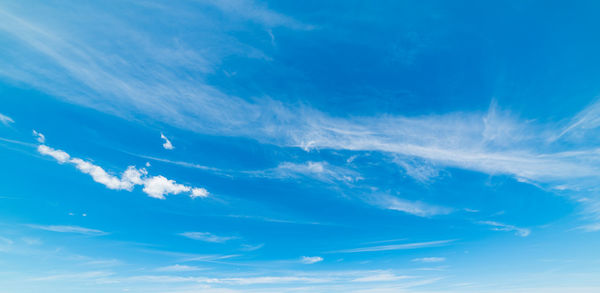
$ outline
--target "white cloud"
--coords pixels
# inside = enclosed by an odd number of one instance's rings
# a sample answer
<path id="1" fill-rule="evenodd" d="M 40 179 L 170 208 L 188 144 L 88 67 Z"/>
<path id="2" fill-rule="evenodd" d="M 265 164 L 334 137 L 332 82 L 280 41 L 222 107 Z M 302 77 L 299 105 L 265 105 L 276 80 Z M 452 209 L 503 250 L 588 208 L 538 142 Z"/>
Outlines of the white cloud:
<path id="1" fill-rule="evenodd" d="M 186 272 L 203 270 L 202 268 L 194 266 L 182 265 L 176 264 L 174 265 L 157 268 L 156 271 L 161 272 Z"/>
<path id="2" fill-rule="evenodd" d="M 7 116 L 0 113 L 0 123 L 4 124 L 5 125 L 9 125 L 10 123 L 14 123 L 14 120 L 11 118 Z"/>
<path id="3" fill-rule="evenodd" d="M 514 231 L 516 236 L 527 237 L 531 233 L 530 229 L 517 227 L 512 225 L 509 225 L 493 221 L 481 221 L 480 224 L 491 226 L 493 227 L 492 230 L 499 231 Z"/>
<path id="4" fill-rule="evenodd" d="M 56 160 L 60 163 L 65 163 L 69 161 L 70 157 L 67 153 L 61 150 L 56 150 L 49 147 L 45 145 L 39 145 L 37 149 L 39 153 L 53 157 Z"/>
<path id="5" fill-rule="evenodd" d="M 423 258 L 416 258 L 411 261 L 416 262 L 431 263 L 438 262 L 442 262 L 446 260 L 444 257 L 425 257 Z"/>
<path id="6" fill-rule="evenodd" d="M 290 17 L 271 10 L 263 3 L 250 0 L 201 0 L 202 3 L 210 4 L 225 13 L 245 20 L 249 20 L 263 25 L 268 28 L 281 26 L 296 29 L 306 30 L 314 28 L 313 26 L 302 23 Z"/>
<path id="7" fill-rule="evenodd" d="M 170 150 L 174 149 L 174 147 L 169 139 L 162 133 L 161 134 L 161 139 L 165 140 L 164 141 L 163 145 L 162 145 L 164 149 Z"/>
<path id="8" fill-rule="evenodd" d="M 108 233 L 100 230 L 81 227 L 77 226 L 57 225 L 27 225 L 30 227 L 36 229 L 49 231 L 63 233 L 71 233 L 87 235 L 92 236 L 100 236 L 107 235 Z"/>
<path id="9" fill-rule="evenodd" d="M 367 275 L 362 277 L 357 278 L 352 280 L 352 282 L 391 282 L 404 279 L 413 278 L 409 276 L 399 275 L 398 275 L 388 272 L 382 272 L 380 273 Z"/>
<path id="10" fill-rule="evenodd" d="M 110 174 L 101 167 L 90 162 L 77 158 L 71 158 L 69 154 L 61 150 L 56 150 L 45 145 L 39 145 L 37 149 L 40 154 L 51 156 L 60 163 L 71 163 L 80 171 L 91 176 L 94 181 L 102 184 L 110 189 L 132 191 L 136 185 L 142 185 L 145 193 L 151 197 L 161 199 L 165 199 L 165 195 L 187 192 L 191 198 L 200 197 L 207 197 L 209 193 L 206 189 L 202 188 L 192 187 L 176 183 L 174 180 L 168 179 L 161 175 L 155 176 L 148 176 L 147 170 L 143 168 L 138 169 L 134 166 L 130 166 L 122 173 L 120 178 Z"/>
<path id="11" fill-rule="evenodd" d="M 424 217 L 428 217 L 438 215 L 443 215 L 451 213 L 452 209 L 444 207 L 432 205 L 416 201 L 411 201 L 399 198 L 385 194 L 376 194 L 372 195 L 368 201 L 375 205 L 385 209 L 394 210 L 403 212 L 417 216 Z"/>
<path id="12" fill-rule="evenodd" d="M 178 194 L 182 192 L 189 192 L 191 188 L 187 186 L 177 183 L 173 180 L 168 179 L 160 175 L 158 176 L 154 176 L 149 178 L 144 181 L 144 186 L 143 191 L 152 197 L 160 199 L 165 199 L 164 195 L 169 194 Z"/>
<path id="13" fill-rule="evenodd" d="M 209 193 L 206 189 L 202 188 L 192 188 L 192 192 L 191 196 L 192 198 L 201 197 L 206 197 L 210 194 Z"/>
<path id="14" fill-rule="evenodd" d="M 439 241 L 422 242 L 388 245 L 376 246 L 348 249 L 333 251 L 331 253 L 350 253 L 369 252 L 382 251 L 399 250 L 420 249 L 418 248 L 434 247 L 446 245 L 456 240 L 441 240 Z"/>
<path id="15" fill-rule="evenodd" d="M 33 135 L 35 136 L 37 141 L 42 144 L 45 143 L 45 136 L 41 133 L 35 130 L 32 130 Z"/>
<path id="16" fill-rule="evenodd" d="M 219 236 L 206 232 L 185 232 L 178 235 L 183 236 L 191 239 L 196 240 L 207 242 L 218 243 L 224 243 L 230 240 L 236 239 L 239 237 L 231 236 Z"/>
<path id="17" fill-rule="evenodd" d="M 312 264 L 323 261 L 323 258 L 319 256 L 310 256 L 312 257 L 306 256 L 302 256 L 300 260 L 301 263 L 306 264 Z"/>
<path id="18" fill-rule="evenodd" d="M 280 164 L 275 168 L 257 172 L 248 172 L 252 174 L 273 178 L 297 178 L 300 176 L 308 177 L 326 182 L 334 182 L 334 181 L 350 183 L 358 181 L 362 179 L 358 173 L 358 172 L 345 168 L 332 165 L 326 162 L 317 162 L 307 161 L 309 162 L 299 164 L 297 163 L 285 162 Z"/>

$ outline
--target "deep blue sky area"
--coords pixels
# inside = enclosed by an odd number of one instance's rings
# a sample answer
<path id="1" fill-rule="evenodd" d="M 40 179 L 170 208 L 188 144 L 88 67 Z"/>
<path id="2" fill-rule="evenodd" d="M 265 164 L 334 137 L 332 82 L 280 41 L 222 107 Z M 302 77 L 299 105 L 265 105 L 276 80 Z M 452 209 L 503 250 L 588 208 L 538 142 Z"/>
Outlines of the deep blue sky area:
<path id="1" fill-rule="evenodd" d="M 600 292 L 600 184 L 600 57 L 600 5 L 594 1 L 264 1 L 243 0 L 149 1 L 53 1 L 41 3 L 8 0 L 0 4 L 0 293 L 57 292 L 148 292 L 164 293 L 221 292 L 325 292 L 494 293 Z"/>

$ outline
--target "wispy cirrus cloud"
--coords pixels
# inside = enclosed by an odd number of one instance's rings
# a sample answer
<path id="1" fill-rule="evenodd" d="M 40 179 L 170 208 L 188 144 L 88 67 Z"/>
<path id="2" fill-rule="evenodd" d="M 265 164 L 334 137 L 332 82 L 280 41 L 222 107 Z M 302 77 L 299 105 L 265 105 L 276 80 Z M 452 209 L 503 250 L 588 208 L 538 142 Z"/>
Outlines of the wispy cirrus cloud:
<path id="1" fill-rule="evenodd" d="M 492 230 L 499 231 L 504 231 L 515 232 L 515 235 L 523 237 L 526 237 L 530 235 L 531 231 L 530 229 L 526 228 L 522 228 L 515 226 L 502 223 L 494 221 L 481 221 L 478 223 L 485 225 L 491 226 Z"/>
<path id="2" fill-rule="evenodd" d="M 447 245 L 455 241 L 456 240 L 440 240 L 438 241 L 421 242 L 398 244 L 389 245 L 373 246 L 356 248 L 350 249 L 346 249 L 333 251 L 330 253 L 349 253 L 372 252 L 382 251 L 399 250 L 406 250 L 423 248 L 430 247 L 435 247 Z"/>
<path id="3" fill-rule="evenodd" d="M 12 118 L 11 118 L 1 113 L 0 114 L 0 123 L 5 124 L 3 125 L 8 125 L 15 122 L 14 121 Z"/>
<path id="4" fill-rule="evenodd" d="M 416 258 L 411 260 L 414 262 L 432 263 L 437 262 L 442 262 L 446 260 L 446 258 L 442 257 L 425 257 L 423 258 Z"/>
<path id="5" fill-rule="evenodd" d="M 208 232 L 184 232 L 182 233 L 177 234 L 179 235 L 190 239 L 197 240 L 206 242 L 219 243 L 224 243 L 230 240 L 237 239 L 240 237 L 232 236 L 218 236 Z"/>
<path id="6" fill-rule="evenodd" d="M 312 264 L 323 261 L 323 258 L 319 256 L 302 256 L 300 260 L 301 263 L 306 264 Z"/>
<path id="7" fill-rule="evenodd" d="M 78 226 L 60 225 L 27 225 L 28 227 L 40 230 L 50 231 L 55 232 L 64 233 L 68 233 L 81 234 L 91 236 L 100 236 L 107 235 L 108 233 L 100 230 L 87 228 Z"/>
<path id="8" fill-rule="evenodd" d="M 380 208 L 398 211 L 422 217 L 429 217 L 439 215 L 443 215 L 451 213 L 452 209 L 450 208 L 439 206 L 429 204 L 418 201 L 412 201 L 400 198 L 386 194 L 375 194 L 368 197 L 367 201 Z"/>

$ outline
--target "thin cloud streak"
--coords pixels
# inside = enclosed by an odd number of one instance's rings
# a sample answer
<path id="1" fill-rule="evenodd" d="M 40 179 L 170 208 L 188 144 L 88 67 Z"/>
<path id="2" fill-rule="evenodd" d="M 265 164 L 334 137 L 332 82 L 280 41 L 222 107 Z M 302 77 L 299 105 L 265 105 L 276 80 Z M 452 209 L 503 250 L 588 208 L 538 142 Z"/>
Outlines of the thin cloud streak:
<path id="1" fill-rule="evenodd" d="M 434 247 L 443 246 L 451 243 L 457 240 L 441 240 L 439 241 L 421 242 L 390 245 L 374 246 L 358 248 L 350 249 L 339 250 L 328 252 L 331 253 L 349 253 L 372 252 L 382 251 L 399 250 L 406 250 L 423 248 L 430 247 Z"/>

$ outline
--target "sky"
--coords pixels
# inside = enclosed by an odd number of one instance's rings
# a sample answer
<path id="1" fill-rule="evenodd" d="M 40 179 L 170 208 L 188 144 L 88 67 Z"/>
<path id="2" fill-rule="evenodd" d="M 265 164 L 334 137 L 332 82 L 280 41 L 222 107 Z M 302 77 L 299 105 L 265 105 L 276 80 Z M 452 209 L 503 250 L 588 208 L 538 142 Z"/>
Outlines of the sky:
<path id="1" fill-rule="evenodd" d="M 99 1 L 5 1 L 0 4 L 0 293 L 57 292 L 147 292 L 154 293 L 235 292 L 490 292 L 600 292 L 600 38 L 600 3 L 593 1 L 255 1 L 251 0 Z"/>

